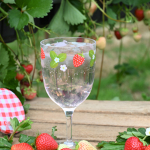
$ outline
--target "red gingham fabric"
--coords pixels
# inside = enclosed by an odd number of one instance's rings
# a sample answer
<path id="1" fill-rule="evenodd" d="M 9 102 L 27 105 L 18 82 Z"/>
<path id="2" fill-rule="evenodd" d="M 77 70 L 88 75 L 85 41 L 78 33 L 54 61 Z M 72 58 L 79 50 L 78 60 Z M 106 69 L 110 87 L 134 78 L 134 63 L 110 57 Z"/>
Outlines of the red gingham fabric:
<path id="1" fill-rule="evenodd" d="M 20 101 L 16 95 L 11 91 L 7 89 L 3 88 L 0 88 L 0 132 L 2 132 L 6 134 L 9 134 L 13 132 L 13 129 L 10 124 L 10 118 L 14 118 L 14 117 L 18 118 L 19 122 L 22 122 L 20 121 L 25 120 L 25 113 L 22 105 Z"/>

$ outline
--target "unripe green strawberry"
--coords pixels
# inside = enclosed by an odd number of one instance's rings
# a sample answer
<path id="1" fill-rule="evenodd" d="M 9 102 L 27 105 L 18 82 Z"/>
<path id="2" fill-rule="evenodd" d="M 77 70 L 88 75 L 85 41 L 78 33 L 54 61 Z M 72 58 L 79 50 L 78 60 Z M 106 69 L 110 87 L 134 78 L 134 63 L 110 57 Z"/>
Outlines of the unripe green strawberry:
<path id="1" fill-rule="evenodd" d="M 108 34 L 107 37 L 107 39 L 112 39 L 113 35 L 112 34 Z"/>
<path id="2" fill-rule="evenodd" d="M 126 36 L 128 34 L 129 30 L 126 28 L 121 28 L 119 29 L 121 36 Z"/>
<path id="3" fill-rule="evenodd" d="M 143 21 L 146 26 L 150 24 L 150 20 L 145 18 L 144 17 Z"/>
<path id="4" fill-rule="evenodd" d="M 139 42 L 140 41 L 142 36 L 140 36 L 142 35 L 138 33 L 134 33 L 133 37 L 136 42 Z"/>
<path id="5" fill-rule="evenodd" d="M 76 147 L 77 150 L 95 150 L 97 149 L 88 142 L 88 141 L 83 140 L 81 141 L 80 141 Z"/>
<path id="6" fill-rule="evenodd" d="M 146 19 L 150 19 L 150 10 L 146 10 L 145 12 L 144 10 L 144 18 Z"/>
<path id="7" fill-rule="evenodd" d="M 96 41 L 96 45 L 99 49 L 104 50 L 106 46 L 106 38 L 105 37 L 101 37 Z"/>
<path id="8" fill-rule="evenodd" d="M 137 27 L 133 27 L 132 29 L 133 33 L 137 33 L 138 32 L 138 28 Z"/>
<path id="9" fill-rule="evenodd" d="M 64 148 L 69 148 L 67 145 L 63 144 L 59 144 L 58 149 L 56 150 L 60 150 Z"/>
<path id="10" fill-rule="evenodd" d="M 34 150 L 31 145 L 30 145 L 27 143 L 18 143 L 20 144 L 16 144 L 11 147 L 11 150 Z"/>

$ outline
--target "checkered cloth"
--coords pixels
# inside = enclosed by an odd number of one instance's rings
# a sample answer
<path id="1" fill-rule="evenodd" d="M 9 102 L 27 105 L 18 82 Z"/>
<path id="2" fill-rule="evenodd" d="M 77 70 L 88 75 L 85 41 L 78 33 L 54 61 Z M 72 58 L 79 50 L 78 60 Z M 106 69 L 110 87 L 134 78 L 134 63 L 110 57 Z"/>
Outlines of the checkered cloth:
<path id="1" fill-rule="evenodd" d="M 13 132 L 13 129 L 10 124 L 10 118 L 14 118 L 14 117 L 18 118 L 19 122 L 22 122 L 20 121 L 25 120 L 25 113 L 22 105 L 20 101 L 16 95 L 11 91 L 7 89 L 3 88 L 0 88 L 0 132 L 2 132 L 6 134 L 9 134 Z"/>

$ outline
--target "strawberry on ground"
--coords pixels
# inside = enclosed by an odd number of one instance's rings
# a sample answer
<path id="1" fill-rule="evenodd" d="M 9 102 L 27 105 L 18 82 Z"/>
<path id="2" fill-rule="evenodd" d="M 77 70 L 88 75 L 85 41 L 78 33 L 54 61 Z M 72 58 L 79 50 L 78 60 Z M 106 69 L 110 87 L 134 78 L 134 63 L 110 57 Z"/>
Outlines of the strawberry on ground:
<path id="1" fill-rule="evenodd" d="M 24 97 L 28 100 L 31 100 L 35 98 L 37 93 L 36 92 L 32 87 L 25 87 L 24 90 L 23 95 L 24 93 Z"/>
<path id="2" fill-rule="evenodd" d="M 76 145 L 76 149 L 79 150 L 95 150 L 97 149 L 88 142 L 88 141 L 83 140 L 81 141 Z"/>
<path id="3" fill-rule="evenodd" d="M 36 142 L 35 142 L 37 150 L 56 150 L 58 148 L 58 144 L 57 143 L 50 135 L 46 133 L 44 133 L 40 134 L 36 139 Z"/>
<path id="4" fill-rule="evenodd" d="M 96 41 L 96 45 L 99 49 L 104 50 L 106 46 L 106 38 L 105 37 L 101 37 Z"/>
<path id="5" fill-rule="evenodd" d="M 73 58 L 73 63 L 74 67 L 78 67 L 82 65 L 83 64 L 85 59 L 83 55 L 81 54 L 83 56 L 81 56 L 78 54 L 76 54 Z"/>
<path id="6" fill-rule="evenodd" d="M 24 74 L 20 72 L 17 72 L 16 77 L 17 80 L 20 81 L 24 78 Z"/>
<path id="7" fill-rule="evenodd" d="M 124 150 L 143 150 L 144 147 L 143 144 L 139 139 L 140 138 L 134 137 L 130 137 L 130 139 L 129 137 L 125 143 L 125 145 Z"/>
<path id="8" fill-rule="evenodd" d="M 27 143 L 18 143 L 20 144 L 16 144 L 11 147 L 11 150 L 34 150 L 31 145 L 30 145 Z"/>

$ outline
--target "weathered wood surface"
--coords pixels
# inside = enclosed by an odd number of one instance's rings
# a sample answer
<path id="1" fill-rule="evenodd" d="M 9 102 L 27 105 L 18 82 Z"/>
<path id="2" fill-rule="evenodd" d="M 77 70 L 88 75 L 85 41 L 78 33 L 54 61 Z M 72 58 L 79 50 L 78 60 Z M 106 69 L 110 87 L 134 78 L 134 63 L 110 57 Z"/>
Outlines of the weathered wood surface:
<path id="1" fill-rule="evenodd" d="M 150 127 L 150 112 L 149 105 L 150 107 L 150 102 L 144 101 L 106 101 L 86 100 L 79 106 L 76 109 L 73 116 L 73 140 L 87 140 L 95 145 L 100 141 L 114 141 L 119 132 L 123 132 L 129 127 L 133 127 L 137 128 L 142 127 Z M 30 119 L 34 122 L 31 130 L 21 132 L 30 136 L 36 136 L 37 133 L 41 133 L 45 132 L 51 134 L 51 129 L 53 126 L 57 126 L 56 136 L 61 140 L 65 139 L 66 131 L 66 122 L 65 115 L 62 109 L 53 102 L 48 98 L 37 98 L 31 101 L 27 101 L 26 103 L 30 104 L 30 109 L 26 117 L 30 117 Z M 15 137 L 18 138 L 20 134 L 16 134 Z"/>

